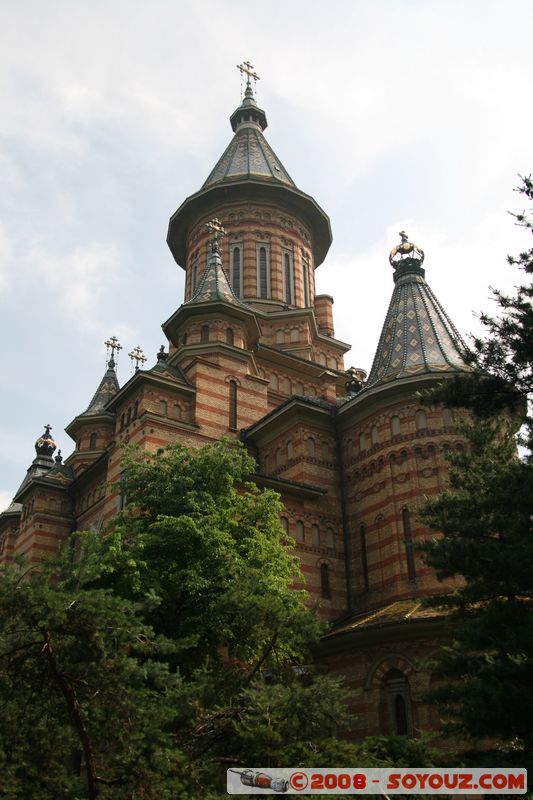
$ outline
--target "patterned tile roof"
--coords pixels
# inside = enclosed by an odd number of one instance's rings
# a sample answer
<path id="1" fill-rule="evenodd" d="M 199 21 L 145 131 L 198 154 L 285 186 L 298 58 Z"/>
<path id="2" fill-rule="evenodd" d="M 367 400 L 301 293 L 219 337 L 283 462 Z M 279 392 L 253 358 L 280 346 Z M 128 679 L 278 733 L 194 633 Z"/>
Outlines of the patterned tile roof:
<path id="1" fill-rule="evenodd" d="M 467 369 L 462 354 L 466 346 L 457 330 L 425 280 L 423 269 L 411 262 L 398 267 L 394 276 L 395 286 L 370 374 L 366 383 L 367 387 L 422 373 L 460 371 Z"/>
<path id="2" fill-rule="evenodd" d="M 80 416 L 90 416 L 97 415 L 103 412 L 107 404 L 111 399 L 120 389 L 114 366 L 114 360 L 110 360 L 108 367 L 86 411 Z"/>
<path id="3" fill-rule="evenodd" d="M 249 311 L 249 307 L 247 306 L 238 299 L 232 289 L 223 267 L 221 258 L 218 249 L 214 249 L 211 253 L 203 276 L 190 300 L 185 305 L 221 300 L 245 308 Z"/>
<path id="4" fill-rule="evenodd" d="M 282 184 L 295 188 L 295 184 L 264 137 L 259 127 L 254 124 L 250 124 L 239 127 L 230 143 L 203 185 L 202 190 L 219 183 L 240 179 L 260 179 Z"/>

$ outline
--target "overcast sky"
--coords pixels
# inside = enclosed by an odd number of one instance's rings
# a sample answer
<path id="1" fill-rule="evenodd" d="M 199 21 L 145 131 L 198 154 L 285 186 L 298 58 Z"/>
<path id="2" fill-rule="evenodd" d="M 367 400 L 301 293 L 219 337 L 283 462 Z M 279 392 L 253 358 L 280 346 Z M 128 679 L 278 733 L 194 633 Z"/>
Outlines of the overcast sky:
<path id="1" fill-rule="evenodd" d="M 318 291 L 333 294 L 337 337 L 353 344 L 345 363 L 369 370 L 393 286 L 388 254 L 403 228 L 426 253 L 426 278 L 463 335 L 478 329 L 472 312 L 490 309 L 489 285 L 510 289 L 519 279 L 506 264 L 506 257 L 531 245 L 506 211 L 524 208 L 513 189 L 532 168 L 533 105 L 531 101 L 533 6 L 529 0 L 296 0 L 261 2 L 251 0 L 53 1 L 3 2 L 0 35 L 0 211 L 1 397 L 0 510 L 9 503 L 34 456 L 33 443 L 48 422 L 65 457 L 73 447 L 63 428 L 86 408 L 105 368 L 104 340 L 115 333 L 124 345 L 118 371 L 121 384 L 131 376 L 127 352 L 140 343 L 152 365 L 163 338 L 160 325 L 183 301 L 183 276 L 165 244 L 168 219 L 185 197 L 198 190 L 232 136 L 228 118 L 240 101 L 240 77 L 235 65 L 249 58 L 259 74 L 258 102 L 268 116 L 267 139 L 299 188 L 313 196 L 331 218 L 334 240 L 329 255 L 317 272 Z"/>

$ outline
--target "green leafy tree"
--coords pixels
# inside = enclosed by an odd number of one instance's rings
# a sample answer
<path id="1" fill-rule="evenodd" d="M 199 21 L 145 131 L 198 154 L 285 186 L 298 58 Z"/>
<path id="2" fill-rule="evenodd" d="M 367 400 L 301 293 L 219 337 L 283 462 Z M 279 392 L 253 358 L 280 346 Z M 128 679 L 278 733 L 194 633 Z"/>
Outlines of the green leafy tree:
<path id="1" fill-rule="evenodd" d="M 53 563 L 25 576 L 9 569 L 0 573 L 0 759 L 2 774 L 0 796 L 11 800 L 86 797 L 130 798 L 134 789 L 148 799 L 170 796 L 153 790 L 154 778 L 175 772 L 180 756 L 169 728 L 174 716 L 172 710 L 181 696 L 181 678 L 170 672 L 164 659 L 180 647 L 157 636 L 143 619 L 148 603 L 133 605 L 107 590 L 90 588 L 84 571 L 86 557 L 75 558 L 65 549 Z"/>
<path id="2" fill-rule="evenodd" d="M 495 292 L 501 312 L 499 317 L 482 316 L 489 336 L 476 339 L 468 359 L 476 371 L 443 385 L 431 395 L 431 401 L 439 400 L 468 409 L 471 415 L 460 427 L 468 442 L 467 450 L 451 455 L 449 490 L 426 503 L 422 515 L 426 523 L 443 534 L 426 547 L 426 559 L 442 578 L 457 577 L 457 588 L 449 595 L 433 599 L 433 604 L 447 607 L 452 615 L 453 641 L 440 658 L 436 669 L 445 681 L 437 695 L 450 731 L 476 739 L 500 739 L 500 756 L 505 748 L 510 759 L 533 766 L 533 537 L 533 464 L 531 460 L 532 429 L 530 413 L 533 346 L 531 295 L 531 282 L 519 286 L 514 298 Z M 533 271 L 533 249 L 508 260 L 530 276 Z M 522 424 L 526 433 L 521 440 L 529 450 L 524 458 L 517 457 L 516 433 Z M 532 201 L 533 187 L 530 178 L 524 179 L 519 191 Z M 533 232 L 525 213 L 517 215 L 517 222 Z"/>

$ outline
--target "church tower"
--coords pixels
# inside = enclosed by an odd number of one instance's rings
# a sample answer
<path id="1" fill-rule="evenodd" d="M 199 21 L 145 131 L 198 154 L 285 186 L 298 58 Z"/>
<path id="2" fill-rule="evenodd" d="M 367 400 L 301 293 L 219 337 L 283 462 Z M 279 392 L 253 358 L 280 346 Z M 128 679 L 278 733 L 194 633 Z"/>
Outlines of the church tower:
<path id="1" fill-rule="evenodd" d="M 370 374 L 359 368 L 345 369 L 344 356 L 351 346 L 335 338 L 331 296 L 315 294 L 315 270 L 323 263 L 332 240 L 329 219 L 314 199 L 299 189 L 263 135 L 268 123 L 254 96 L 252 81 L 258 78 L 248 61 L 238 67 L 246 77 L 245 97 L 230 118 L 233 137 L 200 189 L 185 199 L 170 219 L 167 242 L 177 265 L 185 271 L 184 301 L 162 325 L 165 340 L 150 367 L 139 345 L 128 352 L 135 372 L 122 387 L 117 381 L 116 362 L 121 346 L 114 336 L 109 341 L 105 373 L 87 407 L 66 427 L 75 447 L 63 464 L 47 425 L 36 445 L 36 457 L 9 508 L 0 517 L 0 562 L 23 553 L 32 566 L 76 529 L 102 529 L 127 501 L 121 494 L 122 444 L 153 451 L 176 441 L 193 448 L 225 438 L 242 441 L 257 462 L 255 483 L 278 490 L 283 501 L 282 526 L 293 539 L 311 601 L 319 601 L 322 614 L 332 625 L 321 646 L 321 659 L 332 671 L 342 673 L 361 693 L 358 699 L 359 733 L 408 735 L 433 725 L 422 697 L 432 681 L 427 659 L 445 637 L 444 621 L 421 605 L 424 595 L 446 590 L 421 560 L 417 547 L 428 534 L 415 515 L 421 500 L 445 487 L 447 471 L 446 450 L 463 446 L 450 409 L 421 405 L 418 392 L 465 369 L 462 340 L 425 280 L 424 253 L 402 231 L 400 244 L 390 252 L 394 289 Z"/>

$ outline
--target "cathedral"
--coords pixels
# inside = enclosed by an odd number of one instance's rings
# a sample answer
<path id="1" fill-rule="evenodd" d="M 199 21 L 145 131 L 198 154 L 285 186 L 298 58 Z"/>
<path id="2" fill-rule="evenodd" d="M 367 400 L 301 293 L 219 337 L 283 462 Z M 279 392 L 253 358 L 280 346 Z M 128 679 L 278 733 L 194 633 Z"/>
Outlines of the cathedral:
<path id="1" fill-rule="evenodd" d="M 36 455 L 10 505 L 0 516 L 0 561 L 5 563 L 22 554 L 31 566 L 50 553 L 75 529 L 102 529 L 120 508 L 121 444 L 130 443 L 151 451 L 177 441 L 194 448 L 227 437 L 242 441 L 257 463 L 255 483 L 278 491 L 283 501 L 282 525 L 294 540 L 308 592 L 330 624 L 318 656 L 331 672 L 345 675 L 356 692 L 357 736 L 394 733 L 409 736 L 434 727 L 431 709 L 423 700 L 432 680 L 429 662 L 446 635 L 446 619 L 421 604 L 425 595 L 447 591 L 422 560 L 416 546 L 432 534 L 417 521 L 416 509 L 425 496 L 437 494 L 446 484 L 446 450 L 464 447 L 450 408 L 422 406 L 417 393 L 465 369 L 462 338 L 426 282 L 423 251 L 403 233 L 389 257 L 393 281 L 392 295 L 370 373 L 344 364 L 349 345 L 335 337 L 332 296 L 315 293 L 315 272 L 325 261 L 332 238 L 329 218 L 315 200 L 297 187 L 264 136 L 268 120 L 253 96 L 251 64 L 240 65 L 248 80 L 242 102 L 229 118 L 235 135 L 199 190 L 185 199 L 170 220 L 167 240 L 172 256 L 185 273 L 184 303 L 161 325 L 167 342 L 148 369 L 141 351 L 132 351 L 138 367 L 123 387 L 118 384 L 114 361 L 121 344 L 111 337 L 106 371 L 86 409 L 76 415 L 65 430 L 73 441 L 73 452 L 63 461 L 47 426 L 35 445 Z"/>

